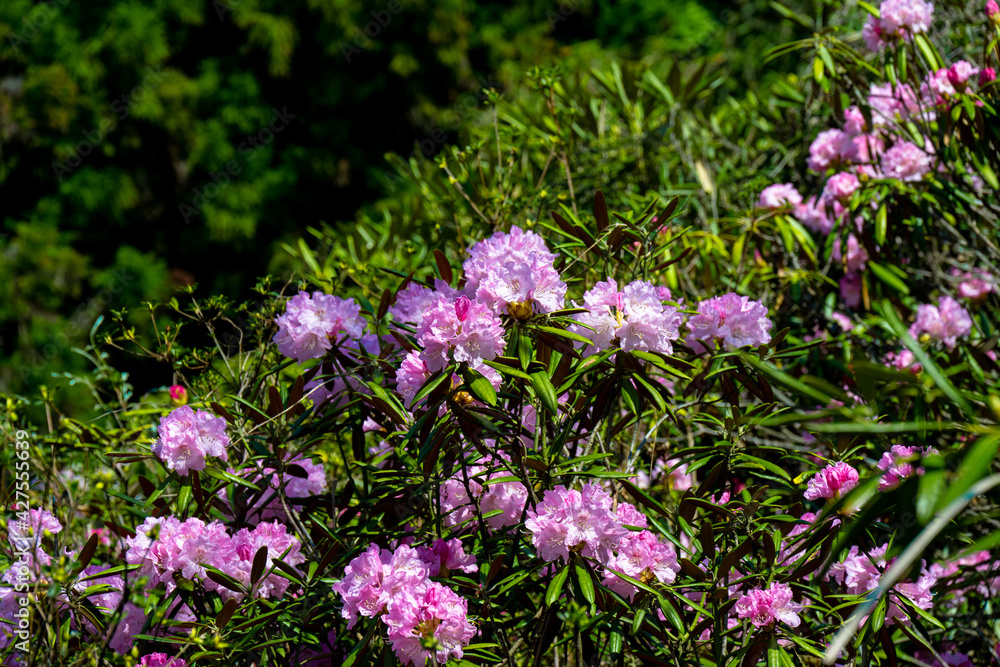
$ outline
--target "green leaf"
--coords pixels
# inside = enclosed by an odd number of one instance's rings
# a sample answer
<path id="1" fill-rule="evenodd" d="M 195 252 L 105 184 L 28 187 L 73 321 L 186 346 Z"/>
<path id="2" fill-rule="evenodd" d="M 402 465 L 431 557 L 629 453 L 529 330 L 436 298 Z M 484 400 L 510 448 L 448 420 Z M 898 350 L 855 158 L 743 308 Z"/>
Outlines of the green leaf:
<path id="1" fill-rule="evenodd" d="M 497 395 L 492 383 L 480 373 L 470 368 L 463 370 L 463 378 L 473 395 L 492 407 L 497 405 Z"/>
<path id="2" fill-rule="evenodd" d="M 584 597 L 590 605 L 594 605 L 595 601 L 595 592 L 593 582 L 590 573 L 584 564 L 577 558 L 574 564 L 576 579 Z"/>
<path id="3" fill-rule="evenodd" d="M 569 572 L 569 568 L 567 564 L 561 568 L 552 579 L 547 590 L 545 598 L 545 604 L 550 607 L 560 596 Z"/>
<path id="4" fill-rule="evenodd" d="M 885 267 L 873 261 L 869 260 L 867 265 L 880 280 L 904 295 L 908 295 L 910 292 L 906 284 L 897 276 Z"/>
<path id="5" fill-rule="evenodd" d="M 553 414 L 558 414 L 558 402 L 556 392 L 546 371 L 538 371 L 530 374 L 531 384 L 546 410 Z"/>
<path id="6" fill-rule="evenodd" d="M 593 341 L 580 334 L 563 329 L 552 327 L 539 325 L 535 325 L 533 328 L 557 337 L 584 343 L 589 345 Z"/>
<path id="7" fill-rule="evenodd" d="M 1000 445 L 1000 434 L 993 433 L 979 438 L 968 450 L 946 492 L 937 503 L 936 509 L 937 513 L 964 494 L 977 482 L 983 478 L 989 471 Z"/>

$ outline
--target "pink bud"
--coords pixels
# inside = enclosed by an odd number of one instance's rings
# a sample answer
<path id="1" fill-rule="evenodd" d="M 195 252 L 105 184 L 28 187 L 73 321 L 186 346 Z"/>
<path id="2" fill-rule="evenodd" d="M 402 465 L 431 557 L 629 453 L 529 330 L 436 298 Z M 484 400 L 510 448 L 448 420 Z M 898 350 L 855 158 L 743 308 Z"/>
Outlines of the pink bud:
<path id="1" fill-rule="evenodd" d="M 461 296 L 456 300 L 455 307 L 456 314 L 460 322 L 465 320 L 471 305 L 471 302 L 469 298 L 465 296 Z"/>
<path id="2" fill-rule="evenodd" d="M 992 68 L 988 67 L 981 70 L 979 77 L 979 85 L 982 86 L 995 80 L 996 78 L 996 71 Z"/>
<path id="3" fill-rule="evenodd" d="M 171 385 L 169 388 L 169 394 L 173 402 L 182 404 L 186 403 L 187 399 L 186 391 L 184 387 L 180 385 Z"/>
<path id="4" fill-rule="evenodd" d="M 987 15 L 991 20 L 995 20 L 994 17 L 1000 14 L 1000 7 L 995 0 L 989 0 L 986 4 L 985 10 Z"/>

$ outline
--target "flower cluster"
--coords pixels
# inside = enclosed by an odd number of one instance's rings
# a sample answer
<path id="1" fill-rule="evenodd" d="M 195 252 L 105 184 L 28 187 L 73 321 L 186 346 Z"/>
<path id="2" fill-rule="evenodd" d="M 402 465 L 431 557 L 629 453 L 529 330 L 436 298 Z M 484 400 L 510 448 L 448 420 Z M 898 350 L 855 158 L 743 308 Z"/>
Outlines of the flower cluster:
<path id="1" fill-rule="evenodd" d="M 845 587 L 847 594 L 858 595 L 865 595 L 877 588 L 882 575 L 892 563 L 885 558 L 888 545 L 883 545 L 867 552 L 861 552 L 857 546 L 853 546 L 843 561 L 830 566 L 828 576 Z M 937 579 L 929 570 L 923 568 L 917 581 L 897 583 L 891 590 L 885 618 L 887 624 L 899 623 L 908 626 L 911 622 L 906 611 L 899 604 L 899 598 L 904 597 L 911 603 L 921 609 L 930 609 L 933 595 L 932 591 Z"/>
<path id="2" fill-rule="evenodd" d="M 351 629 L 360 616 L 380 618 L 386 626 L 388 639 L 398 659 L 407 665 L 423 665 L 432 654 L 441 665 L 452 657 L 462 658 L 463 650 L 478 630 L 468 621 L 466 600 L 440 582 L 432 581 L 430 577 L 446 577 L 449 570 L 477 571 L 478 567 L 471 556 L 466 555 L 459 539 L 438 540 L 432 546 L 415 549 L 404 545 L 392 551 L 374 545 L 348 563 L 344 578 L 332 586 L 344 603 L 342 614 Z"/>
<path id="3" fill-rule="evenodd" d="M 908 38 L 917 33 L 926 32 L 929 28 L 933 13 L 933 3 L 922 0 L 883 0 L 880 6 L 880 18 L 871 16 L 863 30 L 863 37 L 868 47 L 875 51 L 880 50 L 893 41 L 903 38 Z"/>
<path id="4" fill-rule="evenodd" d="M 672 341 L 678 338 L 682 318 L 676 307 L 664 305 L 660 290 L 649 282 L 639 280 L 631 282 L 620 292 L 614 278 L 598 283 L 584 294 L 584 307 L 589 312 L 577 314 L 576 319 L 581 325 L 574 325 L 573 330 L 591 340 L 593 349 L 597 351 L 607 350 L 616 345 L 625 351 L 651 351 L 669 354 L 673 352 Z"/>
<path id="5" fill-rule="evenodd" d="M 257 551 L 266 546 L 266 576 L 253 584 L 253 597 L 280 597 L 287 588 L 289 580 L 273 572 L 274 558 L 281 558 L 286 564 L 294 566 L 304 562 L 305 558 L 301 553 L 301 544 L 295 536 L 288 534 L 285 526 L 277 522 L 262 522 L 252 530 L 242 529 L 232 536 L 218 520 L 207 523 L 197 518 L 190 518 L 182 522 L 173 517 L 148 517 L 137 529 L 134 537 L 126 540 L 126 563 L 142 566 L 138 571 L 140 575 L 149 577 L 150 585 L 165 583 L 169 592 L 176 585 L 173 579 L 175 572 L 189 580 L 201 580 L 207 590 L 218 590 L 223 597 L 244 598 L 244 592 L 230 590 L 207 577 L 208 567 L 217 569 L 239 581 L 245 590 L 251 590 L 250 574 Z"/>
<path id="6" fill-rule="evenodd" d="M 311 295 L 306 292 L 300 292 L 288 301 L 285 313 L 276 319 L 279 329 L 273 340 L 282 354 L 301 363 L 311 359 L 322 357 L 342 335 L 350 339 L 361 340 L 367 324 L 360 314 L 360 306 L 352 299 L 344 299 L 317 291 Z"/>
<path id="7" fill-rule="evenodd" d="M 791 627 L 797 627 L 801 622 L 798 613 L 803 609 L 801 605 L 793 601 L 793 593 L 787 584 L 775 583 L 764 589 L 754 589 L 741 596 L 734 607 L 739 618 L 747 618 L 757 628 L 773 626 L 775 622 L 781 622 Z"/>
<path id="8" fill-rule="evenodd" d="M 190 471 L 204 470 L 206 466 L 206 456 L 212 456 L 227 461 L 227 447 L 230 441 L 226 431 L 226 420 L 205 411 L 196 411 L 186 405 L 176 409 L 160 420 L 159 437 L 152 447 L 153 454 L 160 458 L 168 469 L 176 471 L 180 476 L 187 476 Z"/>
<path id="9" fill-rule="evenodd" d="M 925 304 L 919 306 L 914 324 L 910 327 L 909 332 L 912 337 L 919 340 L 925 335 L 928 339 L 941 341 L 946 348 L 951 349 L 956 346 L 959 338 L 967 337 L 971 332 L 972 320 L 968 312 L 954 299 L 948 296 L 941 296 L 937 306 Z"/>
<path id="10" fill-rule="evenodd" d="M 495 458 L 486 459 L 483 465 L 474 465 L 469 467 L 468 472 L 469 477 L 468 488 L 472 495 L 471 499 L 466 489 L 465 479 L 448 478 L 441 486 L 441 504 L 444 525 L 448 527 L 461 526 L 474 518 L 474 509 L 473 498 L 478 498 L 480 508 L 483 514 L 493 514 L 485 519 L 490 530 L 498 530 L 504 527 L 518 524 L 521 520 L 529 492 L 520 481 L 511 481 L 491 483 L 484 487 L 484 482 L 511 476 L 504 464 L 510 459 L 504 452 L 498 452 Z M 496 446 L 492 440 L 485 440 L 486 447 Z M 495 469 L 492 473 L 487 472 L 490 468 Z"/>
<path id="11" fill-rule="evenodd" d="M 719 297 L 714 297 L 698 304 L 697 313 L 688 320 L 687 325 L 691 332 L 684 343 L 696 351 L 705 351 L 705 344 L 720 340 L 728 351 L 745 346 L 755 346 L 769 342 L 772 323 L 767 316 L 767 309 L 760 303 L 734 293 L 730 293 Z"/>
<path id="12" fill-rule="evenodd" d="M 916 474 L 921 476 L 924 472 L 922 468 L 914 468 L 912 461 L 921 456 L 937 453 L 933 448 L 923 449 L 915 446 L 893 445 L 890 451 L 883 454 L 877 465 L 878 469 L 884 473 L 879 483 L 879 490 L 885 491 L 897 487 L 904 479 Z"/>
<path id="13" fill-rule="evenodd" d="M 840 462 L 826 467 L 811 478 L 808 483 L 804 497 L 809 500 L 815 500 L 820 498 L 829 499 L 836 499 L 847 493 L 857 485 L 859 478 L 858 471 L 846 463 Z"/>

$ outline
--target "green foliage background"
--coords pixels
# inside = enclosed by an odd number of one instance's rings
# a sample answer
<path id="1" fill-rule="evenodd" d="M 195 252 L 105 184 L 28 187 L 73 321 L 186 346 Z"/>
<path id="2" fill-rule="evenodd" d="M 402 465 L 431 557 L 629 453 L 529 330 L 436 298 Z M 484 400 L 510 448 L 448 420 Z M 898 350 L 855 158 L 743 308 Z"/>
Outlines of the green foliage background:
<path id="1" fill-rule="evenodd" d="M 347 245 L 370 219 L 390 217 L 398 228 L 386 260 L 398 263 L 436 243 L 447 212 L 419 200 L 419 186 L 403 185 L 387 153 L 415 159 L 407 168 L 431 172 L 448 144 L 475 141 L 476 127 L 492 125 L 484 89 L 493 88 L 526 119 L 543 109 L 527 73 L 534 67 L 558 66 L 565 81 L 575 81 L 577 105 L 586 110 L 603 85 L 591 72 L 619 68 L 629 94 L 647 70 L 667 82 L 673 71 L 697 88 L 654 120 L 633 106 L 609 134 L 593 127 L 602 146 L 617 144 L 616 151 L 575 155 L 580 201 L 588 200 L 594 188 L 640 192 L 652 185 L 683 193 L 701 192 L 694 166 L 701 162 L 715 179 L 752 166 L 746 149 L 720 140 L 752 125 L 780 123 L 781 112 L 767 92 L 800 64 L 791 55 L 765 65 L 766 49 L 810 33 L 805 21 L 790 21 L 764 0 L 735 3 L 688 0 L 587 0 L 563 5 L 534 1 L 402 0 L 393 14 L 388 4 L 350 0 L 173 0 L 157 2 L 114 0 L 93 4 L 12 0 L 0 5 L 0 256 L 0 391 L 36 396 L 44 385 L 51 406 L 72 415 L 93 409 L 84 393 L 53 374 L 85 372 L 91 364 L 77 353 L 98 318 L 122 310 L 141 341 L 150 337 L 153 323 L 141 302 L 158 301 L 195 282 L 206 292 L 243 300 L 258 275 L 289 276 L 305 263 L 283 249 L 316 240 L 305 230 L 325 224 L 347 269 L 365 271 L 365 261 Z M 142 392 L 172 382 L 164 370 L 126 356 L 115 360 Z M 268 126 L 276 109 L 295 118 L 270 141 L 250 151 L 246 140 Z M 802 1 L 797 10 L 822 22 L 828 7 Z M 214 193 L 213 177 L 235 162 L 240 171 Z"/>

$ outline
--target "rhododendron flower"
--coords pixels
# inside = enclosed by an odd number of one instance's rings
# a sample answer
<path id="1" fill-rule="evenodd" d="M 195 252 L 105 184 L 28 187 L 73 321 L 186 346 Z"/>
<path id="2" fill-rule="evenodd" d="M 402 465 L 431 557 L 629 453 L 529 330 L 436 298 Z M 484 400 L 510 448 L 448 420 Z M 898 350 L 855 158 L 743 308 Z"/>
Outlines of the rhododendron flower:
<path id="1" fill-rule="evenodd" d="M 992 23 L 1000 25 L 1000 5 L 994 0 L 987 0 L 985 7 L 985 12 L 988 18 Z"/>
<path id="2" fill-rule="evenodd" d="M 474 555 L 466 554 L 460 539 L 454 538 L 447 541 L 438 538 L 430 547 L 419 547 L 417 550 L 420 558 L 429 566 L 429 577 L 446 577 L 449 571 L 460 570 L 465 573 L 475 572 L 479 569 Z"/>
<path id="3" fill-rule="evenodd" d="M 453 301 L 463 294 L 462 291 L 451 287 L 441 279 L 434 279 L 434 290 L 415 282 L 408 283 L 405 288 L 397 293 L 395 303 L 387 310 L 399 322 L 405 322 L 419 324 L 424 314 L 439 300 Z"/>
<path id="4" fill-rule="evenodd" d="M 824 188 L 823 196 L 827 199 L 840 201 L 842 203 L 846 204 L 855 191 L 860 188 L 860 181 L 854 174 L 847 172 L 840 172 L 829 178 Z"/>
<path id="5" fill-rule="evenodd" d="M 341 596 L 344 601 L 342 616 L 348 620 L 348 629 L 354 626 L 359 616 L 374 617 L 401 598 L 400 593 L 418 589 L 429 580 L 430 566 L 420 558 L 416 550 L 407 546 L 400 546 L 393 553 L 372 543 L 367 551 L 353 559 L 346 568 L 344 578 L 333 585 L 333 591 Z"/>
<path id="6" fill-rule="evenodd" d="M 867 122 L 862 112 L 858 106 L 851 106 L 844 110 L 844 131 L 853 137 L 864 133 L 867 129 Z"/>
<path id="7" fill-rule="evenodd" d="M 489 484 L 485 488 L 478 480 L 488 481 L 494 479 L 510 476 L 510 472 L 500 464 L 500 460 L 509 461 L 508 455 L 502 452 L 497 452 L 496 456 L 485 459 L 482 465 L 474 465 L 469 468 L 469 487 L 474 497 L 479 498 L 480 509 L 484 515 L 497 510 L 501 512 L 487 518 L 486 522 L 491 530 L 496 530 L 519 523 L 528 497 L 528 491 L 521 482 L 512 481 Z M 462 524 L 474 518 L 474 504 L 467 492 L 464 480 L 452 478 L 443 483 L 441 489 L 441 503 L 444 525 L 450 527 Z M 491 448 L 495 446 L 494 441 L 487 439 L 484 444 Z M 498 468 L 494 473 L 484 475 L 488 468 Z"/>
<path id="8" fill-rule="evenodd" d="M 453 657 L 459 659 L 463 657 L 463 649 L 478 632 L 469 621 L 467 615 L 467 601 L 450 589 L 437 582 L 429 581 L 395 600 L 384 619 L 389 629 L 388 638 L 396 657 L 404 664 L 422 666 L 432 654 L 439 664 L 443 664 Z"/>
<path id="9" fill-rule="evenodd" d="M 835 261 L 843 263 L 847 273 L 856 273 L 862 271 L 865 267 L 869 257 L 865 249 L 854 235 L 850 234 L 847 239 L 847 250 L 846 257 L 842 256 L 840 238 L 835 239 L 832 250 L 832 256 Z"/>
<path id="10" fill-rule="evenodd" d="M 678 459 L 669 459 L 665 460 L 658 460 L 653 466 L 651 472 L 647 474 L 643 469 L 637 473 L 637 485 L 641 488 L 647 488 L 664 483 L 672 490 L 683 491 L 692 488 L 695 478 L 687 471 L 687 466 Z"/>
<path id="11" fill-rule="evenodd" d="M 772 323 L 767 316 L 767 309 L 760 303 L 734 293 L 728 294 L 703 301 L 698 304 L 697 313 L 688 320 L 687 325 L 691 332 L 684 343 L 697 352 L 706 350 L 702 343 L 720 339 L 728 351 L 745 346 L 755 346 L 769 342 Z"/>
<path id="12" fill-rule="evenodd" d="M 489 306 L 496 314 L 505 311 L 517 319 L 528 319 L 535 308 L 540 313 L 547 313 L 563 309 L 567 287 L 548 258 L 535 252 L 527 263 L 518 263 L 510 261 L 488 269 L 481 279 L 476 292 L 476 298 Z"/>
<path id="13" fill-rule="evenodd" d="M 594 557 L 603 562 L 607 561 L 613 549 L 628 532 L 612 508 L 612 497 L 597 484 L 587 482 L 579 492 L 558 485 L 555 489 L 545 491 L 544 498 L 534 511 L 528 510 L 525 526 L 532 534 L 532 541 L 543 560 L 552 561 L 562 558 L 568 561 L 571 553 L 580 553 L 585 557 Z"/>
<path id="14" fill-rule="evenodd" d="M 914 474 L 923 475 L 923 468 L 914 469 L 913 464 L 907 460 L 937 452 L 933 449 L 925 450 L 919 447 L 898 445 L 893 445 L 890 451 L 883 454 L 877 465 L 878 469 L 885 473 L 879 483 L 879 490 L 885 491 L 894 488 L 900 484 L 902 480 Z"/>
<path id="15" fill-rule="evenodd" d="M 138 667 L 188 667 L 187 661 L 181 658 L 168 656 L 167 654 L 158 652 L 143 656 L 139 662 Z"/>
<path id="16" fill-rule="evenodd" d="M 825 202 L 818 201 L 815 196 L 796 206 L 793 215 L 803 226 L 815 232 L 825 235 L 829 234 L 832 230 L 835 224 L 835 220 L 830 217 L 827 213 Z"/>
<path id="17" fill-rule="evenodd" d="M 514 225 L 509 233 L 496 232 L 492 236 L 473 245 L 469 250 L 470 257 L 464 262 L 463 267 L 466 283 L 466 289 L 473 295 L 477 289 L 480 282 L 490 270 L 509 262 L 516 264 L 529 264 L 532 260 L 552 265 L 558 256 L 550 252 L 541 236 L 531 231 L 524 231 Z"/>
<path id="18" fill-rule="evenodd" d="M 892 561 L 887 562 L 885 555 L 888 545 L 884 545 L 866 553 L 862 553 L 855 544 L 842 562 L 836 563 L 830 567 L 827 575 L 846 587 L 847 593 L 855 595 L 865 595 L 878 587 L 881 576 L 891 566 Z M 930 609 L 932 602 L 932 589 L 936 582 L 936 578 L 924 568 L 916 582 L 899 582 L 891 589 L 885 618 L 887 626 L 897 622 L 909 626 L 910 620 L 898 603 L 898 597 L 903 596 L 920 609 Z"/>
<path id="19" fill-rule="evenodd" d="M 204 565 L 210 565 L 218 569 L 226 569 L 233 561 L 237 560 L 236 546 L 223 525 L 216 521 L 207 524 L 196 518 L 190 518 L 184 522 L 182 535 L 184 539 L 180 541 L 172 569 L 179 570 L 187 580 L 204 579 L 207 572 Z M 215 585 L 210 579 L 206 586 L 211 587 Z"/>
<path id="20" fill-rule="evenodd" d="M 856 272 L 849 272 L 843 276 L 839 282 L 839 291 L 842 299 L 847 307 L 856 309 L 860 306 L 862 295 L 862 279 L 860 273 Z"/>
<path id="21" fill-rule="evenodd" d="M 802 203 L 802 197 L 792 184 L 787 183 L 783 184 L 775 184 L 767 187 L 760 194 L 757 207 L 769 209 L 778 209 L 790 205 L 796 205 Z"/>
<path id="22" fill-rule="evenodd" d="M 820 133 L 810 145 L 809 149 L 808 168 L 818 173 L 823 173 L 829 168 L 845 162 L 853 161 L 856 154 L 856 149 L 851 135 L 847 132 L 837 129 L 829 129 Z M 765 193 L 761 193 L 762 201 Z M 793 194 L 798 195 L 795 190 Z"/>
<path id="23" fill-rule="evenodd" d="M 242 529 L 231 539 L 237 559 L 224 566 L 215 565 L 250 589 L 252 568 L 257 553 L 262 547 L 266 547 L 265 576 L 253 584 L 253 597 L 262 598 L 282 598 L 289 584 L 289 580 L 274 570 L 275 559 L 280 559 L 291 567 L 305 562 L 305 557 L 301 552 L 301 543 L 297 537 L 288 533 L 285 525 L 277 522 L 264 522 L 257 525 L 253 530 Z M 233 593 L 224 591 L 224 597 Z"/>
<path id="24" fill-rule="evenodd" d="M 618 572 L 648 585 L 655 581 L 667 584 L 673 582 L 680 569 L 673 544 L 661 542 L 653 533 L 646 530 L 625 535 L 619 543 L 614 556 L 604 563 L 608 571 L 602 583 L 609 588 L 631 601 L 638 592 L 638 588 L 615 573 Z"/>
<path id="25" fill-rule="evenodd" d="M 836 499 L 847 493 L 857 485 L 859 478 L 857 470 L 842 461 L 828 466 L 812 477 L 809 481 L 804 496 L 807 500 L 826 499 Z"/>
<path id="26" fill-rule="evenodd" d="M 914 182 L 919 181 L 930 172 L 933 160 L 933 154 L 908 141 L 898 141 L 882 155 L 881 170 L 884 176 L 888 178 L 896 178 L 906 182 Z"/>
<path id="27" fill-rule="evenodd" d="M 922 366 L 916 362 L 916 358 L 910 350 L 904 348 L 898 352 L 890 352 L 886 354 L 885 362 L 897 370 L 918 373 L 922 370 Z"/>
<path id="28" fill-rule="evenodd" d="M 968 83 L 969 79 L 979 74 L 980 70 L 967 61 L 962 60 L 954 63 L 947 70 L 947 75 L 950 82 L 955 89 L 959 91 L 964 90 Z"/>
<path id="29" fill-rule="evenodd" d="M 894 124 L 898 119 L 904 121 L 921 112 L 919 99 L 917 95 L 909 84 L 898 84 L 894 87 L 890 82 L 883 84 L 872 84 L 870 88 L 868 103 L 871 109 L 873 122 L 876 126 L 882 126 Z"/>
<path id="30" fill-rule="evenodd" d="M 282 354 L 301 363 L 310 359 L 322 357 L 332 346 L 331 340 L 335 341 L 343 335 L 356 340 L 362 337 L 366 324 L 360 313 L 360 306 L 352 299 L 343 299 L 316 291 L 312 295 L 302 291 L 288 301 L 285 312 L 275 320 L 280 329 L 273 339 Z"/>
<path id="31" fill-rule="evenodd" d="M 994 290 L 994 279 L 989 273 L 984 271 L 970 272 L 961 272 L 956 269 L 952 269 L 951 275 L 959 278 L 963 281 L 958 285 L 957 292 L 963 298 L 973 300 L 977 300 L 982 298 Z"/>
<path id="32" fill-rule="evenodd" d="M 929 667 L 975 667 L 975 665 L 967 655 L 961 653 L 938 651 L 937 655 L 940 659 L 933 654 L 927 651 L 917 651 L 913 656 Z"/>
<path id="33" fill-rule="evenodd" d="M 429 370 L 435 372 L 443 369 L 453 362 L 474 362 L 493 359 L 504 351 L 504 331 L 499 320 L 484 303 L 460 296 L 454 302 L 440 301 L 426 313 L 417 330 L 418 341 L 424 349 L 423 360 Z"/>
<path id="34" fill-rule="evenodd" d="M 880 19 L 884 30 L 890 34 L 905 35 L 910 35 L 927 31 L 930 27 L 934 10 L 933 3 L 922 0 L 883 0 L 880 6 Z"/>
<path id="35" fill-rule="evenodd" d="M 797 627 L 800 623 L 798 612 L 802 611 L 803 607 L 792 600 L 793 594 L 790 588 L 786 584 L 774 583 L 765 589 L 755 589 L 740 597 L 734 608 L 739 618 L 747 618 L 757 628 L 770 626 L 777 622 L 781 622 L 791 627 Z"/>
<path id="36" fill-rule="evenodd" d="M 585 326 L 571 325 L 572 330 L 590 339 L 596 352 L 612 348 L 617 340 L 622 351 L 655 351 L 669 354 L 673 352 L 672 341 L 677 339 L 682 318 L 676 307 L 663 305 L 658 288 L 646 281 L 632 281 L 620 293 L 614 278 L 598 283 L 584 294 L 584 306 L 589 312 L 576 315 L 576 320 Z"/>
<path id="37" fill-rule="evenodd" d="M 996 80 L 996 72 L 994 68 L 990 67 L 986 67 L 981 70 L 978 82 L 981 87 Z"/>
<path id="38" fill-rule="evenodd" d="M 183 405 L 187 403 L 187 393 L 185 388 L 180 385 L 171 385 L 168 389 L 171 400 L 175 405 Z"/>
<path id="39" fill-rule="evenodd" d="M 226 461 L 228 457 L 227 450 L 230 440 L 225 430 L 227 421 L 206 411 L 195 411 L 189 406 L 181 406 L 160 420 L 159 439 L 152 445 L 152 453 L 158 457 L 168 469 L 176 471 L 178 475 L 185 476 L 192 470 L 203 470 L 206 466 L 205 457 L 212 456 Z"/>
<path id="40" fill-rule="evenodd" d="M 959 303 L 949 296 L 943 296 L 939 299 L 938 306 L 924 304 L 919 306 L 916 320 L 909 330 L 910 335 L 916 339 L 920 339 L 922 335 L 927 335 L 930 339 L 939 340 L 949 349 L 954 348 L 959 338 L 968 336 L 971 332 L 972 321 L 970 315 Z"/>

